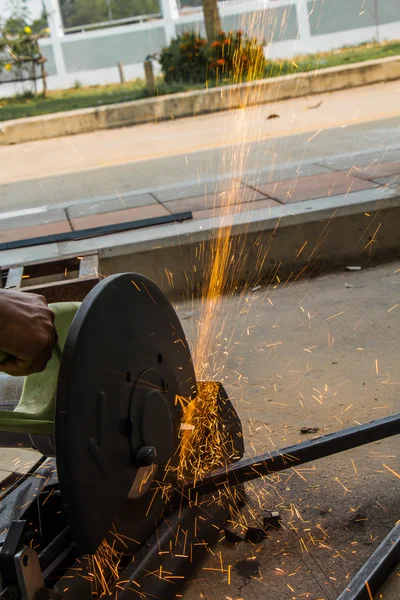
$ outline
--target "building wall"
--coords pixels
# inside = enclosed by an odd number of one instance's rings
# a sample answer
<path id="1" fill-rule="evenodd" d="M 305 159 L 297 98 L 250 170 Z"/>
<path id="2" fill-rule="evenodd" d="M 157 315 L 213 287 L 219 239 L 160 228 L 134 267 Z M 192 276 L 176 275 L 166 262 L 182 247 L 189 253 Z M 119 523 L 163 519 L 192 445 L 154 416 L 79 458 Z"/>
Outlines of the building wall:
<path id="1" fill-rule="evenodd" d="M 220 3 L 220 10 L 223 27 L 227 30 L 241 29 L 265 41 L 265 53 L 270 58 L 289 58 L 302 53 L 325 51 L 340 47 L 369 41 L 400 38 L 400 0 L 226 0 Z M 173 5 L 174 0 L 161 0 L 165 8 L 170 6 L 171 10 L 164 12 L 163 19 L 115 27 L 68 34 L 64 34 L 60 25 L 57 0 L 45 0 L 47 9 L 50 13 L 51 38 L 42 40 L 41 47 L 47 59 L 48 84 L 50 89 L 73 87 L 77 82 L 83 85 L 119 82 L 118 62 L 123 62 L 126 79 L 144 77 L 143 62 L 147 55 L 157 54 L 172 36 L 193 29 L 205 36 L 202 10 L 179 16 Z M 11 95 L 21 91 L 15 84 L 3 84 L 0 88 L 0 95 Z M 32 8 L 40 15 L 42 0 L 32 0 Z M 6 5 L 9 0 L 0 0 L 0 9 Z M 379 9 L 375 15 L 376 4 Z"/>

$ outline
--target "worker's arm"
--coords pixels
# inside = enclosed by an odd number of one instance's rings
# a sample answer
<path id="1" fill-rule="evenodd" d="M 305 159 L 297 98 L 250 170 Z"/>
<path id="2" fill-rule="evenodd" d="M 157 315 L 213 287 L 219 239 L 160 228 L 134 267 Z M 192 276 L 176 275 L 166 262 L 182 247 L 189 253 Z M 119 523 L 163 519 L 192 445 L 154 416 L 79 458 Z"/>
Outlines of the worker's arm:
<path id="1" fill-rule="evenodd" d="M 57 340 L 57 336 L 54 325 L 54 314 L 48 306 L 45 298 L 39 295 L 0 289 L 0 350 L 11 356 L 0 362 L 0 370 L 10 375 L 17 376 L 22 376 L 37 372 L 42 371 L 51 357 L 53 348 Z"/>

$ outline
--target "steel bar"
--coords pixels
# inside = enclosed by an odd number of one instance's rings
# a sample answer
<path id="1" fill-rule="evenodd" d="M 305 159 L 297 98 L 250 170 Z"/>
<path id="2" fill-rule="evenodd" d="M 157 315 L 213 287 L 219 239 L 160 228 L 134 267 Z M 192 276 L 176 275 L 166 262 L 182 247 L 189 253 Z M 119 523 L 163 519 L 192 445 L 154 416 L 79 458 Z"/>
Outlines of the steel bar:
<path id="1" fill-rule="evenodd" d="M 116 600 L 138 600 L 143 599 L 176 600 L 182 592 L 182 588 L 195 578 L 195 572 L 202 560 L 209 556 L 213 546 L 222 536 L 221 530 L 225 521 L 229 518 L 229 506 L 206 498 L 196 506 L 183 505 L 168 513 L 154 533 L 136 553 L 123 570 L 108 595 L 102 595 L 103 599 Z M 63 600 L 86 600 L 91 596 L 90 575 L 88 570 L 94 568 L 82 556 L 74 565 L 57 583 L 54 588 L 62 596 Z"/>
<path id="2" fill-rule="evenodd" d="M 28 510 L 32 503 L 36 503 L 39 496 L 45 487 L 51 485 L 56 482 L 56 476 L 54 464 L 51 460 L 47 459 L 34 473 L 30 473 L 21 477 L 21 482 L 18 481 L 6 494 L 2 499 L 0 517 L 0 544 L 3 543 L 6 537 L 10 523 L 14 520 L 19 520 L 23 519 L 25 514 Z"/>
<path id="3" fill-rule="evenodd" d="M 126 600 L 138 597 L 137 585 L 140 584 L 140 594 L 142 598 L 161 598 L 165 600 L 175 599 L 182 590 L 183 586 L 193 579 L 195 570 L 204 559 L 210 554 L 210 550 L 220 537 L 223 524 L 229 516 L 229 508 L 225 507 L 214 502 L 209 505 L 206 501 L 206 505 L 178 508 L 171 516 L 166 518 L 160 527 L 121 575 L 123 591 L 119 592 L 118 600 Z M 109 598 L 115 597 L 115 592 Z"/>
<path id="4" fill-rule="evenodd" d="M 274 450 L 259 456 L 242 460 L 237 463 L 210 473 L 196 483 L 188 483 L 184 489 L 184 494 L 194 498 L 195 494 L 202 495 L 211 493 L 224 486 L 232 486 L 261 477 L 270 473 L 280 471 L 335 454 L 382 439 L 395 435 L 400 433 L 400 413 L 362 425 L 354 427 L 310 440 L 278 450 Z"/>
<path id="5" fill-rule="evenodd" d="M 9 586 L 3 590 L 0 594 L 0 598 L 3 600 L 20 600 L 21 596 L 17 586 Z"/>
<path id="6" fill-rule="evenodd" d="M 2 509 L 0 512 L 0 527 L 2 522 L 2 514 L 4 506 L 4 501 L 19 485 L 24 484 L 22 483 L 33 476 L 34 474 L 42 465 L 48 458 L 43 456 L 25 473 L 11 472 L 6 478 L 1 481 L 1 495 Z M 0 535 L 0 543 L 3 541 Z"/>
<path id="7" fill-rule="evenodd" d="M 369 600 L 376 594 L 391 572 L 399 562 L 400 558 L 400 520 L 386 537 L 338 598 L 338 600 Z"/>
<path id="8" fill-rule="evenodd" d="M 39 561 L 42 571 L 44 571 L 56 560 L 60 553 L 64 551 L 71 544 L 72 540 L 70 531 L 68 527 L 67 527 L 59 533 L 52 541 L 39 555 Z"/>
<path id="9" fill-rule="evenodd" d="M 68 241 L 73 241 L 121 232 L 176 222 L 181 222 L 192 219 L 193 217 L 191 212 L 182 212 L 180 213 L 121 223 L 68 232 L 33 238 L 24 239 L 0 243 L 0 251 L 35 246 L 52 243 L 56 243 Z"/>

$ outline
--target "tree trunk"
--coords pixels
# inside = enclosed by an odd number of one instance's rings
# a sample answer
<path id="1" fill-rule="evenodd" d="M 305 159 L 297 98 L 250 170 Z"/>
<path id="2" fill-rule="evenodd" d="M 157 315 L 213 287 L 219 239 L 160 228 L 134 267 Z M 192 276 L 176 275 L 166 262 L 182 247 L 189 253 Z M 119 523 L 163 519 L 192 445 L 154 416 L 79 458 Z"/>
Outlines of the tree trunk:
<path id="1" fill-rule="evenodd" d="M 218 9 L 218 0 L 203 0 L 203 6 L 204 18 L 206 30 L 207 38 L 209 42 L 213 41 L 218 33 L 221 29 L 221 22 Z"/>
<path id="2" fill-rule="evenodd" d="M 32 60 L 32 78 L 34 86 L 34 93 L 35 98 L 37 94 L 37 88 L 36 71 L 36 67 L 35 62 L 36 61 Z"/>
<path id="3" fill-rule="evenodd" d="M 42 62 L 41 65 L 41 72 L 43 88 L 43 97 L 46 98 L 47 94 L 47 74 L 45 68 L 44 62 Z"/>

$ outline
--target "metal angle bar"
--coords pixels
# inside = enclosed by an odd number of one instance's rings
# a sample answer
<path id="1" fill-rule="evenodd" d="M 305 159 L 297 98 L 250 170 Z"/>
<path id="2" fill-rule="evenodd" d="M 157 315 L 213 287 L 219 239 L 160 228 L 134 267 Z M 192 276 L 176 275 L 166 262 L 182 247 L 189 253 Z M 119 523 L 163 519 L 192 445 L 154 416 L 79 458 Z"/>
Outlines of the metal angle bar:
<path id="1" fill-rule="evenodd" d="M 0 553 L 0 573 L 2 582 L 10 585 L 15 584 L 18 582 L 17 572 L 14 560 L 16 554 L 20 549 L 23 543 L 24 536 L 27 522 L 24 520 L 13 520 L 10 524 L 8 532 Z"/>
<path id="2" fill-rule="evenodd" d="M 170 600 L 176 599 L 182 592 L 182 588 L 195 578 L 194 570 L 210 554 L 210 550 L 220 538 L 223 524 L 229 517 L 229 507 L 217 503 L 212 500 L 207 499 L 201 505 L 178 508 L 172 513 L 168 515 L 153 535 L 121 574 L 121 583 L 116 585 L 112 594 L 106 598 L 114 599 L 118 593 L 118 600 L 123 600 L 143 598 Z"/>
<path id="3" fill-rule="evenodd" d="M 45 580 L 49 582 L 49 585 L 52 585 L 52 583 L 60 578 L 61 574 L 64 574 L 75 562 L 82 561 L 81 559 L 78 559 L 78 552 L 76 547 L 73 542 L 63 550 L 60 551 L 54 559 L 52 563 L 43 571 L 43 576 Z"/>
<path id="4" fill-rule="evenodd" d="M 7 495 L 8 495 L 20 484 L 24 481 L 28 479 L 33 475 L 41 468 L 43 464 L 47 459 L 47 457 L 42 456 L 27 470 L 27 472 L 22 474 L 15 472 L 10 473 L 10 476 L 17 478 L 14 485 L 6 490 L 6 492 L 1 495 L 1 500 L 3 501 Z M 1 441 L 2 437 L 5 432 L 0 432 L 0 448 L 5 447 L 1 445 Z"/>
<path id="5" fill-rule="evenodd" d="M 37 501 L 37 498 L 46 486 L 53 485 L 56 483 L 56 476 L 54 462 L 47 460 L 44 464 L 33 473 L 30 474 L 27 478 L 21 477 L 22 483 L 17 482 L 13 488 L 2 498 L 0 517 L 0 544 L 2 544 L 6 538 L 7 533 L 10 523 L 14 520 L 20 520 L 24 518 L 24 514 L 28 511 L 32 503 Z"/>
<path id="6" fill-rule="evenodd" d="M 193 485 L 193 482 L 186 485 L 183 491 L 184 495 L 189 495 L 193 499 L 195 494 L 202 495 L 211 493 L 217 490 L 222 486 L 232 486 L 258 478 L 273 472 L 282 471 L 309 462 L 395 435 L 400 433 L 400 413 L 385 418 L 320 437 L 278 450 L 274 450 L 259 456 L 242 460 L 226 468 L 222 468 L 210 473 Z"/>
<path id="7" fill-rule="evenodd" d="M 57 234 L 0 243 L 0 251 L 9 250 L 25 247 L 29 247 L 53 243 L 69 241 L 77 241 L 83 239 L 116 233 L 170 223 L 177 222 L 181 222 L 194 218 L 191 211 L 180 213 L 127 222 L 80 230 L 66 232 Z"/>
<path id="8" fill-rule="evenodd" d="M 229 506 L 225 503 L 217 503 L 213 499 L 205 498 L 196 506 L 182 505 L 168 513 L 152 535 L 127 563 L 107 595 L 102 596 L 104 600 L 145 600 L 176 600 L 185 585 L 195 579 L 195 569 L 199 568 L 199 563 L 207 557 L 214 545 L 222 536 L 223 523 L 229 518 Z M 86 558 L 80 557 L 55 585 L 54 590 L 59 592 L 64 600 L 87 600 L 91 595 L 91 586 L 87 576 L 92 567 Z"/>
<path id="9" fill-rule="evenodd" d="M 399 521 L 355 576 L 337 600 L 370 600 L 376 593 L 400 560 L 400 521 Z"/>
<path id="10" fill-rule="evenodd" d="M 50 543 L 39 555 L 39 561 L 42 571 L 44 571 L 56 560 L 60 553 L 64 551 L 70 545 L 72 541 L 72 537 L 70 531 L 67 526 L 65 529 L 61 531 L 59 535 L 54 538 Z"/>

